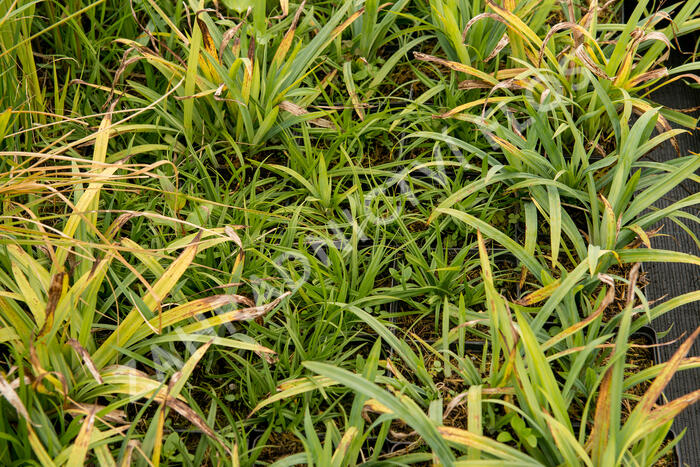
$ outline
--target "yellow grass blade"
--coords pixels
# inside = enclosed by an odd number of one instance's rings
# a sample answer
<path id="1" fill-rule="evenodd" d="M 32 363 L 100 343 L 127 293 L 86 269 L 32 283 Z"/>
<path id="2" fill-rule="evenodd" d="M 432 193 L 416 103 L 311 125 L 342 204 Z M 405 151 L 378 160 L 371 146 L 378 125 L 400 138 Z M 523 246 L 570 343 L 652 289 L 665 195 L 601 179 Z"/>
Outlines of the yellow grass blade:
<path id="1" fill-rule="evenodd" d="M 198 15 L 196 20 L 202 35 L 202 40 L 205 51 L 212 57 L 209 59 L 203 55 L 199 56 L 200 65 L 207 75 L 207 78 L 211 81 L 220 82 L 221 78 L 215 67 L 208 60 L 213 60 L 218 62 L 218 53 L 212 37 L 206 24 Z"/>
<path id="2" fill-rule="evenodd" d="M 447 67 L 455 71 L 461 72 L 476 77 L 492 86 L 497 85 L 499 81 L 493 76 L 468 65 L 443 59 L 423 53 L 414 52 L 415 59 L 422 61 L 436 63 Z"/>
<path id="3" fill-rule="evenodd" d="M 271 69 L 276 69 L 282 66 L 285 57 L 292 43 L 298 22 L 306 2 L 306 0 L 303 0 L 296 12 L 290 27 L 286 33 L 276 51 L 271 64 Z"/>
<path id="4" fill-rule="evenodd" d="M 43 290 L 48 290 L 52 279 L 52 277 L 47 269 L 42 266 L 34 257 L 26 253 L 26 251 L 18 245 L 9 244 L 7 247 L 11 259 L 15 262 L 17 262 L 23 266 L 26 270 L 31 271 L 32 278 L 38 280 Z"/>
<path id="5" fill-rule="evenodd" d="M 172 397 L 177 397 L 183 389 L 186 382 L 191 375 L 195 367 L 213 343 L 213 338 L 206 343 L 198 348 L 190 357 L 180 370 L 173 375 L 172 380 L 174 382 L 169 390 L 169 395 Z"/>
<path id="6" fill-rule="evenodd" d="M 142 299 L 148 310 L 153 311 L 175 286 L 192 262 L 197 252 L 200 235 L 198 234 L 192 243 L 188 245 L 176 260 L 172 262 L 163 275 L 157 281 L 152 288 Z M 118 327 L 95 352 L 93 359 L 98 369 L 104 366 L 116 355 L 115 346 L 122 347 L 128 343 L 131 338 L 145 323 L 139 311 L 135 306 Z"/>
<path id="7" fill-rule="evenodd" d="M 359 433 L 358 427 L 351 426 L 345 433 L 341 439 L 331 459 L 331 467 L 341 467 L 346 454 L 351 444 L 354 439 Z"/>
<path id="8" fill-rule="evenodd" d="M 19 336 L 15 330 L 11 327 L 0 328 L 0 343 L 2 343 L 20 340 Z"/>
<path id="9" fill-rule="evenodd" d="M 523 466 L 532 465 L 541 465 L 528 456 L 511 447 L 484 436 L 478 435 L 462 429 L 446 426 L 439 426 L 437 429 L 441 436 L 447 441 L 467 447 L 474 448 L 493 455 L 498 459 L 514 462 L 521 462 Z"/>
<path id="10" fill-rule="evenodd" d="M 98 465 L 103 466 L 116 467 L 116 464 L 109 450 L 109 445 L 100 443 L 111 438 L 121 436 L 129 428 L 128 424 L 117 427 L 108 429 L 104 431 L 100 431 L 97 427 L 93 426 L 89 444 L 92 448 L 98 461 Z M 70 444 L 58 454 L 54 460 L 57 465 L 65 465 L 73 453 L 75 446 Z M 90 414 L 89 405 L 79 410 L 74 411 L 84 415 Z M 100 410 L 100 406 L 94 406 L 97 412 Z M 96 418 L 101 418 L 96 415 Z"/>
<path id="11" fill-rule="evenodd" d="M 253 307 L 249 307 L 220 314 L 203 320 L 199 320 L 182 328 L 186 333 L 192 333 L 218 325 L 233 321 L 241 321 L 253 319 L 266 313 L 275 308 L 285 297 L 289 296 L 291 292 L 287 292 L 268 304 Z"/>
<path id="12" fill-rule="evenodd" d="M 130 396 L 133 400 L 137 400 L 141 398 L 152 398 L 159 402 L 163 401 L 167 394 L 167 388 L 163 387 L 162 383 L 152 379 L 146 374 L 140 371 L 130 367 L 122 365 L 114 365 L 101 370 L 101 374 L 104 384 L 99 385 L 95 385 L 95 389 L 91 391 L 90 395 L 94 397 L 113 394 L 124 394 Z"/>
<path id="13" fill-rule="evenodd" d="M 97 174 L 96 181 L 90 183 L 76 204 L 73 212 L 66 223 L 62 233 L 67 237 L 72 238 L 83 220 L 87 221 L 89 226 L 94 226 L 96 218 L 96 213 L 89 213 L 89 211 L 94 211 L 98 205 L 100 192 L 105 180 L 112 176 L 118 170 L 119 166 L 115 165 L 108 166 L 101 171 L 97 173 L 97 167 L 104 167 L 109 137 L 109 131 L 111 123 L 111 117 L 107 113 L 102 121 L 95 139 L 95 146 L 93 156 L 93 161 L 97 163 L 95 171 Z M 58 272 L 63 266 L 69 252 L 69 248 L 57 248 L 56 257 L 53 267 L 54 272 Z"/>
<path id="14" fill-rule="evenodd" d="M 530 306 L 534 304 L 538 303 L 550 297 L 559 286 L 561 281 L 560 279 L 556 279 L 556 280 L 549 284 L 539 289 L 528 294 L 522 298 L 517 301 L 516 303 L 523 306 Z"/>
<path id="15" fill-rule="evenodd" d="M 157 422 L 156 433 L 153 445 L 153 450 L 151 458 L 152 466 L 157 467 L 160 465 L 161 452 L 163 444 L 163 431 L 165 419 L 165 402 L 164 400 L 161 406 L 157 412 L 158 421 Z"/>
<path id="16" fill-rule="evenodd" d="M 74 443 L 72 451 L 67 463 L 66 462 L 66 467 L 81 467 L 84 465 L 91 439 L 92 431 L 94 426 L 95 414 L 95 409 L 92 408 L 86 418 L 82 425 Z"/>
<path id="17" fill-rule="evenodd" d="M 264 407 L 284 399 L 294 397 L 300 394 L 338 384 L 332 379 L 328 377 L 318 376 L 308 376 L 310 377 L 301 378 L 281 383 L 277 388 L 276 393 L 263 400 L 254 407 L 247 417 L 248 418 Z"/>
<path id="18" fill-rule="evenodd" d="M 46 304 L 37 294 L 25 275 L 21 270 L 19 264 L 12 262 L 11 267 L 16 284 L 19 288 L 23 301 L 27 305 L 33 316 L 37 329 L 41 329 L 44 325 L 46 316 L 45 314 Z"/>
<path id="19" fill-rule="evenodd" d="M 200 45 L 202 37 L 202 32 L 197 23 L 195 23 L 191 41 L 189 44 L 189 54 L 187 64 L 187 70 L 185 76 L 185 87 L 184 92 L 187 96 L 195 94 L 195 90 L 200 51 Z M 194 109 L 194 102 L 192 99 L 184 100 L 183 111 L 183 123 L 185 135 L 189 141 L 192 137 L 192 125 Z M 199 0 L 197 11 L 203 9 L 203 1 Z"/>

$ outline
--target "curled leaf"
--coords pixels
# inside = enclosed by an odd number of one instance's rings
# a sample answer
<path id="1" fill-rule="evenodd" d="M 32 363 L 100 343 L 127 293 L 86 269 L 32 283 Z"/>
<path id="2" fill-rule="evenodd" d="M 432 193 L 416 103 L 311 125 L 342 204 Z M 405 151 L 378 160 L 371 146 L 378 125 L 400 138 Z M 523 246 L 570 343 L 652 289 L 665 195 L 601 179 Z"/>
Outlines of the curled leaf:
<path id="1" fill-rule="evenodd" d="M 466 42 L 466 36 L 471 27 L 478 21 L 485 18 L 489 18 L 494 20 L 500 22 L 508 27 L 508 22 L 500 16 L 494 13 L 485 12 L 475 16 L 467 22 L 462 34 L 462 40 Z"/>
<path id="2" fill-rule="evenodd" d="M 598 77 L 604 79 L 613 81 L 616 77 L 611 77 L 592 60 L 586 51 L 583 44 L 578 46 L 575 50 L 575 56 L 579 58 L 583 63 L 585 67 Z"/>
<path id="3" fill-rule="evenodd" d="M 548 32 L 544 39 L 538 55 L 537 63 L 537 67 L 540 67 L 545 50 L 547 44 L 554 34 L 562 30 L 571 29 L 580 34 L 582 29 L 585 33 L 585 28 L 584 28 L 578 24 L 570 22 L 561 22 L 554 25 Z M 575 45 L 579 46 L 578 41 L 575 41 Z"/>

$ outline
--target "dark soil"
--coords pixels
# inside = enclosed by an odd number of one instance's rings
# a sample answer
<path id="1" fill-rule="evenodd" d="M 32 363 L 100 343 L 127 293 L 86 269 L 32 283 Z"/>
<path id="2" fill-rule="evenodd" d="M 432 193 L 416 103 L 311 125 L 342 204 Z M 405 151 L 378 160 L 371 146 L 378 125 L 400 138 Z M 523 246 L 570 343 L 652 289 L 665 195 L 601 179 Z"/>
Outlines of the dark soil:
<path id="1" fill-rule="evenodd" d="M 262 449 L 258 458 L 259 461 L 273 462 L 287 456 L 301 452 L 304 450 L 302 442 L 293 434 L 288 432 L 284 432 L 280 433 L 272 433 Z"/>

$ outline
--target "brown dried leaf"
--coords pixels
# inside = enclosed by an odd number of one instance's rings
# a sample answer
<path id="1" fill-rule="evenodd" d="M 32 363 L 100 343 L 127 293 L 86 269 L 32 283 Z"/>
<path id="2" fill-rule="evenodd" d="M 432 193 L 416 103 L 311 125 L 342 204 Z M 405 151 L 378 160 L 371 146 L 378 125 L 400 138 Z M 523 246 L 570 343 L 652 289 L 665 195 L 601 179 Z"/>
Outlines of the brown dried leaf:
<path id="1" fill-rule="evenodd" d="M 587 442 L 585 446 L 586 451 L 590 452 L 593 448 L 598 452 L 592 456 L 595 459 L 600 459 L 608 443 L 608 435 L 610 424 L 610 402 L 609 397 L 612 374 L 612 366 L 606 372 L 603 378 L 599 392 L 594 418 L 593 426 Z"/>
<path id="2" fill-rule="evenodd" d="M 132 212 L 128 212 L 122 214 L 116 218 L 109 227 L 105 236 L 110 240 L 114 238 L 119 230 L 132 218 L 140 215 L 140 213 Z"/>
<path id="3" fill-rule="evenodd" d="M 538 55 L 537 63 L 537 67 L 540 67 L 544 53 L 546 49 L 547 44 L 554 34 L 562 30 L 571 29 L 578 33 L 579 38 L 581 29 L 585 32 L 584 28 L 578 24 L 570 22 L 561 22 L 554 25 L 548 32 L 543 41 L 540 51 Z M 580 40 L 576 40 L 576 36 L 574 43 L 578 48 Z"/>
<path id="4" fill-rule="evenodd" d="M 475 16 L 470 20 L 469 20 L 464 29 L 462 35 L 462 40 L 464 41 L 466 40 L 466 36 L 469 30 L 473 25 L 475 23 L 480 20 L 485 18 L 489 18 L 497 21 L 507 26 L 508 26 L 508 22 L 503 18 L 495 13 L 491 13 L 485 12 Z"/>
<path id="5" fill-rule="evenodd" d="M 597 18 L 600 11 L 606 10 L 609 6 L 618 2 L 620 0 L 610 0 L 602 6 L 598 6 L 598 0 L 593 0 L 590 4 L 587 12 L 580 21 L 584 28 L 588 29 L 590 26 L 594 17 Z M 573 14 L 569 17 L 575 17 Z"/>
<path id="6" fill-rule="evenodd" d="M 663 42 L 667 47 L 671 48 L 672 44 L 665 34 L 659 31 L 652 31 L 644 34 L 641 38 L 640 43 L 646 41 L 651 40 Z"/>
<path id="7" fill-rule="evenodd" d="M 416 431 L 404 432 L 399 432 L 394 430 L 390 430 L 390 433 L 393 438 L 400 440 L 409 438 L 414 436 L 418 433 Z"/>
<path id="8" fill-rule="evenodd" d="M 103 384 L 103 380 L 101 376 L 97 370 L 92 359 L 90 355 L 85 348 L 83 348 L 77 340 L 73 339 L 69 339 L 67 343 L 70 345 L 83 360 L 88 370 L 98 383 Z"/>
<path id="9" fill-rule="evenodd" d="M 660 114 L 658 114 L 658 118 L 655 127 L 660 133 L 672 131 L 672 127 L 666 118 Z M 680 158 L 680 153 L 681 155 L 679 144 L 675 136 L 670 138 L 670 142 L 673 147 Z"/>
<path id="10" fill-rule="evenodd" d="M 636 284 L 638 280 L 640 267 L 641 267 L 641 263 L 635 263 L 630 272 L 628 276 L 628 283 L 626 293 L 626 304 L 629 305 L 633 303 L 634 297 L 634 291 Z"/>
<path id="11" fill-rule="evenodd" d="M 491 320 L 489 319 L 476 319 L 468 321 L 467 321 L 460 324 L 453 328 L 452 329 L 451 331 L 457 329 L 459 329 L 465 327 L 470 327 L 480 323 L 487 323 Z"/>
<path id="12" fill-rule="evenodd" d="M 679 347 L 673 355 L 664 366 L 662 370 L 654 380 L 643 396 L 638 405 L 638 409 L 645 413 L 650 413 L 661 394 L 675 373 L 679 364 L 687 354 L 700 333 L 700 327 L 698 327 Z"/>
<path id="13" fill-rule="evenodd" d="M 188 405 L 182 401 L 169 396 L 167 396 L 165 400 L 166 405 L 187 419 L 198 428 L 206 435 L 223 447 L 229 456 L 233 455 L 230 449 L 217 437 L 215 433 L 207 424 L 205 420 L 201 417 Z"/>
<path id="14" fill-rule="evenodd" d="M 88 415 L 93 409 L 96 413 L 106 408 L 106 407 L 98 404 L 80 403 L 73 402 L 65 409 L 67 413 Z M 113 423 L 126 425 L 128 422 L 125 411 L 115 409 L 111 411 L 99 418 L 108 422 Z M 128 429 L 128 426 L 124 427 Z"/>
<path id="15" fill-rule="evenodd" d="M 668 76 L 668 71 L 666 67 L 660 68 L 650 71 L 641 74 L 632 79 L 627 83 L 627 87 L 633 87 L 645 82 L 662 78 L 663 77 Z"/>
<path id="16" fill-rule="evenodd" d="M 309 112 L 304 108 L 290 101 L 286 100 L 279 104 L 280 109 L 287 112 L 291 113 L 296 116 L 300 116 L 309 114 Z M 308 122 L 320 127 L 333 129 L 336 126 L 332 122 L 326 119 L 320 118 L 313 119 Z"/>
<path id="17" fill-rule="evenodd" d="M 363 7 L 355 12 L 342 23 L 333 30 L 329 40 L 333 40 L 349 26 L 360 16 L 365 12 L 365 8 Z"/>
<path id="18" fill-rule="evenodd" d="M 53 325 L 54 312 L 62 294 L 65 274 L 64 272 L 59 272 L 53 275 L 48 291 L 46 308 L 45 313 L 45 321 L 43 326 L 37 336 L 40 337 L 49 332 Z"/>
<path id="19" fill-rule="evenodd" d="M 584 44 L 578 46 L 575 50 L 575 56 L 579 58 L 583 62 L 584 66 L 597 76 L 597 77 L 608 80 L 614 81 L 615 77 L 611 77 L 593 61 L 585 50 Z"/>
<path id="20" fill-rule="evenodd" d="M 28 413 L 26 408 L 19 397 L 15 391 L 0 372 L 0 393 L 15 409 L 27 422 L 33 424 Z"/>
<path id="21" fill-rule="evenodd" d="M 483 81 L 479 80 L 464 80 L 458 84 L 458 89 L 462 90 L 479 89 L 491 89 L 492 85 Z"/>
<path id="22" fill-rule="evenodd" d="M 241 28 L 244 23 L 242 21 L 230 29 L 229 29 L 224 33 L 222 37 L 222 41 L 219 50 L 218 57 L 220 64 L 223 60 L 223 55 L 229 42 L 234 38 Z M 235 50 L 232 46 L 232 51 L 234 52 L 234 56 L 238 56 Z"/>
<path id="23" fill-rule="evenodd" d="M 507 33 L 504 33 L 498 43 L 484 61 L 488 62 L 497 56 L 509 43 L 509 37 Z"/>
<path id="24" fill-rule="evenodd" d="M 462 400 L 466 399 L 469 393 L 468 391 L 464 391 L 453 398 L 447 406 L 445 410 L 443 415 L 443 419 L 447 419 L 451 412 L 460 404 Z"/>
<path id="25" fill-rule="evenodd" d="M 132 439 L 127 442 L 127 449 L 120 467 L 128 467 L 132 465 L 131 461 L 134 449 L 138 449 L 140 452 L 140 441 Z"/>
<path id="26" fill-rule="evenodd" d="M 232 45 L 231 48 L 234 57 L 238 57 L 240 53 L 241 42 L 239 37 L 235 37 Z"/>
<path id="27" fill-rule="evenodd" d="M 52 386 L 64 396 L 68 393 L 68 386 L 64 375 L 60 372 L 53 371 L 49 372 L 44 369 L 41 364 L 37 354 L 34 345 L 30 343 L 30 361 L 33 373 L 30 379 L 33 388 L 38 388 L 44 379 L 48 379 Z M 45 385 L 46 391 L 50 390 Z M 19 381 L 15 380 L 12 384 L 13 384 Z"/>
<path id="28" fill-rule="evenodd" d="M 665 423 L 673 419 L 681 412 L 689 406 L 699 401 L 700 399 L 700 389 L 699 389 L 675 399 L 654 409 L 650 415 L 650 422 Z"/>
<path id="29" fill-rule="evenodd" d="M 665 82 L 664 84 L 668 84 L 669 82 L 684 78 L 689 78 L 693 80 L 698 84 L 700 84 L 700 78 L 697 74 L 685 73 L 687 74 L 682 74 L 674 76 L 671 80 Z"/>
<path id="30" fill-rule="evenodd" d="M 648 20 L 646 26 L 654 26 L 663 19 L 667 20 L 672 26 L 675 32 L 677 28 L 670 14 L 664 11 L 658 11 L 651 15 Z"/>
<path id="31" fill-rule="evenodd" d="M 401 380 L 405 380 L 405 378 L 401 374 L 398 369 L 394 366 L 391 360 L 392 359 L 387 358 L 386 361 L 386 367 L 396 378 Z"/>
<path id="32" fill-rule="evenodd" d="M 268 304 L 236 310 L 219 315 L 223 318 L 231 317 L 230 321 L 241 321 L 253 319 L 264 314 L 273 309 L 285 298 L 291 294 L 291 292 L 286 292 L 279 297 Z"/>
<path id="33" fill-rule="evenodd" d="M 446 67 L 452 70 L 469 74 L 473 74 L 474 69 L 466 65 L 456 62 L 443 59 L 430 55 L 419 52 L 414 52 L 414 58 L 420 61 L 429 62 L 435 63 Z"/>
<path id="34" fill-rule="evenodd" d="M 242 304 L 248 307 L 254 307 L 254 302 L 247 297 L 235 294 L 223 294 L 219 295 L 214 295 L 194 300 L 185 304 L 170 309 L 163 313 L 162 320 L 163 327 L 171 326 L 188 318 L 197 316 L 208 311 L 215 310 L 229 304 Z M 157 324 L 158 317 L 151 319 L 153 325 Z"/>
<path id="35" fill-rule="evenodd" d="M 230 238 L 231 238 L 236 245 L 239 249 L 239 253 L 235 261 L 234 265 L 232 269 L 232 273 L 234 276 L 239 273 L 242 269 L 244 264 L 245 258 L 245 252 L 242 241 L 233 226 L 227 225 L 224 229 L 224 233 Z"/>

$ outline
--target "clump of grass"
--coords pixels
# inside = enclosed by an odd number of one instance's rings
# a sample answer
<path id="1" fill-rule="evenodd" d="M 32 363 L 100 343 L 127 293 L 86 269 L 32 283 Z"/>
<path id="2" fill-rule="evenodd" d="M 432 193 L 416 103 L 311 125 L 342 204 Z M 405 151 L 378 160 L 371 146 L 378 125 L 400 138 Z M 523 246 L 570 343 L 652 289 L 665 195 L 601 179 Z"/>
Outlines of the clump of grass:
<path id="1" fill-rule="evenodd" d="M 36 457 L 43 463 L 82 463 L 89 453 L 103 459 L 114 459 L 104 439 L 116 441 L 129 429 L 122 408 L 143 399 L 158 407 L 144 442 L 147 455 L 159 459 L 165 414 L 171 410 L 187 418 L 225 452 L 232 451 L 180 394 L 193 369 L 212 343 L 272 356 L 273 351 L 253 342 L 215 336 L 210 327 L 258 317 L 275 307 L 283 297 L 258 307 L 247 297 L 230 294 L 211 295 L 191 300 L 183 293 L 182 278 L 199 253 L 225 242 L 234 242 L 242 250 L 240 238 L 230 226 L 182 236 L 162 249 L 144 248 L 120 232 L 132 218 L 150 214 L 131 211 L 123 212 L 103 231 L 100 227 L 105 214 L 101 201 L 104 191 L 134 189 L 131 181 L 140 176 L 153 177 L 156 164 L 149 166 L 105 162 L 110 130 L 120 130 L 107 114 L 92 139 L 94 150 L 92 160 L 60 156 L 60 146 L 53 154 L 9 152 L 16 162 L 10 170 L 1 174 L 4 209 L 2 229 L 3 249 L 2 287 L 4 291 L 0 308 L 3 343 L 12 347 L 3 360 L 8 372 L 2 376 L 3 394 L 18 416 L 11 440 L 27 436 L 31 450 L 17 449 L 12 441 L 5 440 L 5 460 Z M 176 374 L 168 375 L 169 385 L 148 372 L 162 367 L 150 360 L 154 344 L 185 343 L 190 356 Z M 79 431 L 62 432 L 61 422 L 69 413 Z M 106 297 L 109 308 L 102 307 Z"/>

